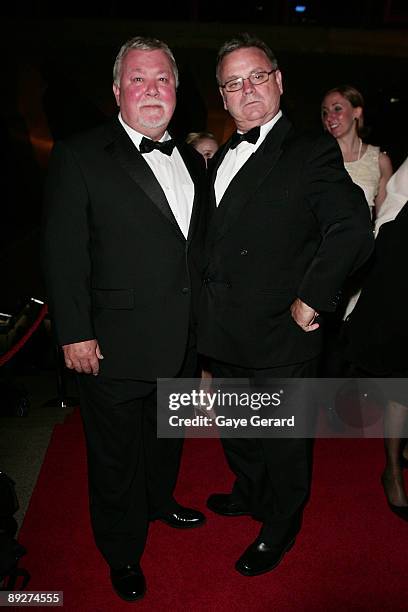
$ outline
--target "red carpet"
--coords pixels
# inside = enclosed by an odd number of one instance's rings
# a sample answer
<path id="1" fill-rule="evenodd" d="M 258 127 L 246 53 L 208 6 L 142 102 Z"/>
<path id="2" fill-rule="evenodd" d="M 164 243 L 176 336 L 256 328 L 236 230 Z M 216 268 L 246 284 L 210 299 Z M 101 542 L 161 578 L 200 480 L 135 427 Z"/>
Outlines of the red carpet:
<path id="1" fill-rule="evenodd" d="M 29 552 L 21 564 L 33 574 L 29 590 L 63 590 L 65 611 L 98 612 L 135 609 L 152 611 L 215 612 L 315 611 L 406 610 L 408 598 L 407 563 L 408 525 L 393 515 L 387 508 L 379 480 L 383 462 L 382 440 L 317 440 L 312 495 L 305 513 L 303 529 L 294 547 L 275 571 L 259 577 L 245 578 L 234 572 L 234 562 L 258 531 L 258 524 L 247 517 L 228 519 L 206 512 L 208 519 L 205 527 L 187 532 L 172 529 L 160 523 L 152 523 L 142 565 L 147 579 L 148 591 L 144 600 L 133 604 L 122 602 L 111 590 L 107 567 L 94 545 L 90 529 L 87 501 L 86 466 L 82 428 L 76 412 L 64 425 L 56 426 L 19 538 Z M 224 460 L 219 442 L 215 440 L 186 440 L 177 494 L 179 502 L 205 510 L 205 498 L 211 492 L 228 490 L 232 479 Z"/>

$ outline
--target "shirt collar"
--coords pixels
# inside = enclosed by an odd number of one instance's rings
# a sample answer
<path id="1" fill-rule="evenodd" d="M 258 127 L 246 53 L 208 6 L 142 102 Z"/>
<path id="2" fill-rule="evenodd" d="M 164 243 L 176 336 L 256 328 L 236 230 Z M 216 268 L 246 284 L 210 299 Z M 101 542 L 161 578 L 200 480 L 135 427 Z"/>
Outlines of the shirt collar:
<path id="1" fill-rule="evenodd" d="M 148 137 L 140 133 L 127 124 L 123 119 L 119 111 L 118 119 L 121 124 L 131 139 L 135 146 L 139 149 L 141 141 L 143 137 L 148 138 Z M 171 139 L 171 138 L 167 130 L 159 141 L 160 142 L 164 142 Z"/>
<path id="2" fill-rule="evenodd" d="M 282 112 L 280 109 L 277 114 L 268 122 L 260 127 L 260 136 L 255 144 L 249 143 L 244 143 L 249 146 L 251 151 L 254 153 L 263 142 L 268 134 L 274 126 L 282 116 Z M 244 151 L 238 147 L 235 150 L 237 155 L 239 155 Z M 243 148 L 248 151 L 247 147 Z M 237 131 L 241 134 L 242 132 Z"/>
<path id="3" fill-rule="evenodd" d="M 259 142 L 262 142 L 270 131 L 281 117 L 282 117 L 282 112 L 280 109 L 277 114 L 268 122 L 260 127 L 260 135 Z"/>

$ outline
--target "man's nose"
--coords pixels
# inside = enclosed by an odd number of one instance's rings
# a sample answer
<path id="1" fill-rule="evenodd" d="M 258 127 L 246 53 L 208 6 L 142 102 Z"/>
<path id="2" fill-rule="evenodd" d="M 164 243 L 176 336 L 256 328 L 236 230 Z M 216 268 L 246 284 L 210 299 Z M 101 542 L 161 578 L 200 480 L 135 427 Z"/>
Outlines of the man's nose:
<path id="1" fill-rule="evenodd" d="M 159 93 L 156 81 L 154 80 L 152 80 L 148 82 L 146 88 L 146 94 L 152 96 L 157 96 Z"/>
<path id="2" fill-rule="evenodd" d="M 249 78 L 245 78 L 247 79 L 243 79 L 243 92 L 246 94 L 253 93 L 253 92 L 255 89 L 255 87 L 251 82 Z"/>

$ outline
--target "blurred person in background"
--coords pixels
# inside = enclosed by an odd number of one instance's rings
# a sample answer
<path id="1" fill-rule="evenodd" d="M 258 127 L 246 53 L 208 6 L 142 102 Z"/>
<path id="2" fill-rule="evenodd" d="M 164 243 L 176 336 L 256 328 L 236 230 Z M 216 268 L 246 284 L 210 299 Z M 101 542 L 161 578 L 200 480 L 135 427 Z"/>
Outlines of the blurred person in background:
<path id="1" fill-rule="evenodd" d="M 403 520 L 408 521 L 408 497 L 404 483 L 403 470 L 408 464 L 408 448 L 406 441 L 408 434 L 408 336 L 405 307 L 408 302 L 408 282 L 405 270 L 406 252 L 406 242 L 408 235 L 408 203 L 406 203 L 395 218 L 382 225 L 375 243 L 375 252 L 372 266 L 366 278 L 358 301 L 345 326 L 346 346 L 345 354 L 350 364 L 349 375 L 357 377 L 375 377 L 400 379 L 389 385 L 390 390 L 384 416 L 384 439 L 386 462 L 381 479 L 388 504 L 393 513 Z M 408 188 L 404 197 L 408 202 Z M 404 169 L 408 170 L 406 163 Z"/>
<path id="2" fill-rule="evenodd" d="M 207 167 L 208 167 L 210 158 L 211 160 L 219 148 L 219 145 L 213 133 L 206 131 L 202 131 L 200 132 L 190 132 L 186 138 L 186 144 L 190 145 L 198 151 L 204 158 Z M 202 368 L 201 372 L 202 378 L 209 379 L 213 378 L 208 370 L 208 361 L 201 355 L 201 362 Z"/>
<path id="3" fill-rule="evenodd" d="M 337 140 L 341 150 L 345 167 L 354 182 L 363 189 L 373 219 L 377 215 L 385 198 L 386 192 L 385 187 L 392 174 L 392 165 L 390 159 L 385 153 L 381 152 L 379 147 L 365 143 L 362 139 L 364 124 L 364 100 L 362 95 L 357 89 L 350 85 L 343 85 L 330 90 L 325 94 L 321 108 L 321 115 L 324 128 Z"/>
<path id="4" fill-rule="evenodd" d="M 191 132 L 187 135 L 186 139 L 186 143 L 194 147 L 204 158 L 207 164 L 208 160 L 213 158 L 219 147 L 219 145 L 213 133 L 204 131 L 202 132 Z"/>
<path id="5" fill-rule="evenodd" d="M 375 220 L 375 235 L 377 235 L 381 226 L 385 223 L 394 219 L 405 204 L 408 199 L 408 156 L 398 169 L 392 176 L 386 186 L 386 197 Z"/>
<path id="6" fill-rule="evenodd" d="M 340 147 L 345 167 L 351 178 L 364 192 L 373 223 L 379 213 L 386 194 L 386 185 L 392 174 L 392 167 L 390 159 L 386 154 L 381 152 L 379 147 L 365 143 L 362 138 L 364 131 L 364 100 L 362 95 L 355 87 L 346 84 L 330 89 L 324 96 L 321 107 L 321 116 L 324 129 L 336 139 Z M 326 323 L 325 356 L 322 363 L 326 375 L 333 376 L 343 376 L 346 365 L 343 352 L 342 321 L 350 315 L 359 297 L 361 285 L 365 272 L 364 267 L 354 278 L 350 279 L 344 289 L 338 312 L 333 317 L 326 317 Z"/>

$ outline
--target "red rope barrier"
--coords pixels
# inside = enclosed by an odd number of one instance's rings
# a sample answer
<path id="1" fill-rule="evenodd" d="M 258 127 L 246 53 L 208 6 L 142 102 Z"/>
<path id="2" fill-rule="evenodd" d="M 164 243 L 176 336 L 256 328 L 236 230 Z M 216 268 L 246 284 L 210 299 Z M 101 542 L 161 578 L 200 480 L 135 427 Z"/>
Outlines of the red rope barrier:
<path id="1" fill-rule="evenodd" d="M 4 365 L 8 361 L 20 350 L 29 339 L 32 335 L 37 329 L 44 319 L 48 312 L 48 308 L 45 303 L 41 308 L 41 309 L 35 320 L 31 326 L 17 342 L 14 346 L 13 346 L 4 354 L 0 358 L 0 366 Z"/>

